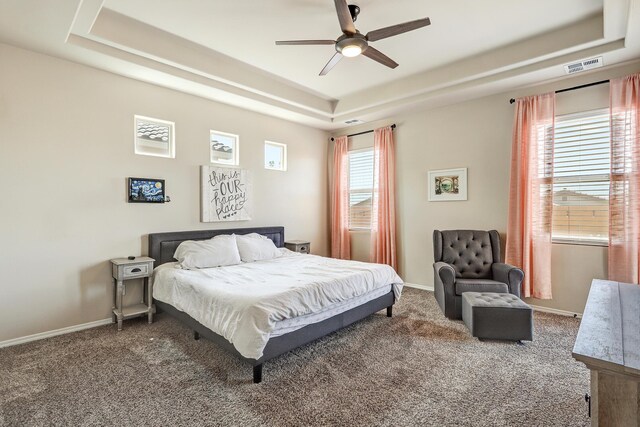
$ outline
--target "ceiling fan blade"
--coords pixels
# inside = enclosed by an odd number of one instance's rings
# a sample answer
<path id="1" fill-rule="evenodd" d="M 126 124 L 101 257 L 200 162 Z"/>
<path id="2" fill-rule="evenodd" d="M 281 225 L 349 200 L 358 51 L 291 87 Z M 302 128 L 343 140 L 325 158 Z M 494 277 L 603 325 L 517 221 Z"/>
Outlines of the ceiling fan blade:
<path id="1" fill-rule="evenodd" d="M 334 55 L 325 66 L 321 71 L 319 75 L 322 76 L 327 74 L 343 57 L 342 53 L 336 52 Z"/>
<path id="2" fill-rule="evenodd" d="M 289 40 L 287 41 L 276 41 L 275 44 L 278 45 L 334 45 L 336 41 L 330 40 Z"/>
<path id="3" fill-rule="evenodd" d="M 429 18 L 420 19 L 399 24 L 371 31 L 366 35 L 366 39 L 371 42 L 394 36 L 400 34 L 424 27 L 430 25 L 431 23 Z"/>
<path id="4" fill-rule="evenodd" d="M 334 0 L 339 22 L 343 33 L 354 34 L 356 33 L 356 30 L 346 0 Z"/>
<path id="5" fill-rule="evenodd" d="M 388 67 L 393 69 L 400 65 L 373 47 L 370 46 L 362 52 L 362 56 L 363 55 Z"/>

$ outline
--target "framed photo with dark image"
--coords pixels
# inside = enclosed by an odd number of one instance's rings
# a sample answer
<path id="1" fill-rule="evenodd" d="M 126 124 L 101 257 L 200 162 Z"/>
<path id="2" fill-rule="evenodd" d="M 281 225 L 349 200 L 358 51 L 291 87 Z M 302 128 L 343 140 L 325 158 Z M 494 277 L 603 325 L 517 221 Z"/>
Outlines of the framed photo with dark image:
<path id="1" fill-rule="evenodd" d="M 138 178 L 130 177 L 128 180 L 128 203 L 165 203 L 165 180 L 161 179 L 145 178 Z"/>

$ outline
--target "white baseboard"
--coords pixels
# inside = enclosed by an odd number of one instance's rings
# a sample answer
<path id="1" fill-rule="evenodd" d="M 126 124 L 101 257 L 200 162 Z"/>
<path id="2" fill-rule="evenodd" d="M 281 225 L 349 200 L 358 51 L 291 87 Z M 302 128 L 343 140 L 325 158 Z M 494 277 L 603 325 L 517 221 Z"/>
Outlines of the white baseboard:
<path id="1" fill-rule="evenodd" d="M 433 285 L 417 284 L 409 283 L 405 282 L 404 285 L 408 287 L 419 289 L 432 292 L 434 291 L 434 289 Z"/>
<path id="2" fill-rule="evenodd" d="M 105 325 L 113 323 L 111 318 L 106 319 L 100 320 L 82 324 L 59 329 L 35 334 L 26 336 L 3 341 L 0 341 L 0 348 L 12 346 L 29 342 L 65 334 L 83 330 Z"/>
<path id="3" fill-rule="evenodd" d="M 529 305 L 536 311 L 543 312 L 560 315 L 570 317 L 582 318 L 582 313 L 576 313 L 568 311 L 552 308 L 540 306 L 533 305 Z"/>
<path id="4" fill-rule="evenodd" d="M 533 305 L 529 305 L 536 311 L 543 312 L 565 316 L 569 317 L 573 317 L 582 318 L 582 314 L 558 309 L 540 306 Z M 405 282 L 405 286 L 432 292 L 434 292 L 434 288 L 433 285 L 417 284 Z"/>

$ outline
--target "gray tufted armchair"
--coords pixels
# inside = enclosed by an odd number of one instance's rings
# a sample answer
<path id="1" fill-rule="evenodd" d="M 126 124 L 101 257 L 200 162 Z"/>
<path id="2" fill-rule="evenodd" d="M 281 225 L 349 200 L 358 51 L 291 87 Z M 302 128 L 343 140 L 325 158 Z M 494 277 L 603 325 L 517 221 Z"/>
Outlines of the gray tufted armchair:
<path id="1" fill-rule="evenodd" d="M 462 292 L 486 292 L 509 293 L 520 297 L 521 284 L 524 278 L 524 272 L 520 269 L 501 262 L 499 233 L 494 230 L 488 231 L 466 230 L 448 230 L 444 231 L 434 230 L 433 238 L 434 250 L 434 291 L 436 299 L 446 317 L 459 320 L 462 316 Z"/>

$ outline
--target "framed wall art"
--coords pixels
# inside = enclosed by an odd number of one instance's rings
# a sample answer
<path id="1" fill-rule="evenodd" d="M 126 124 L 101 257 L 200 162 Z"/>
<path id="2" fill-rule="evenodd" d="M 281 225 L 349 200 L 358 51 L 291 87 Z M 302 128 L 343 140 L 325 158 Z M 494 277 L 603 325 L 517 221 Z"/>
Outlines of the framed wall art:
<path id="1" fill-rule="evenodd" d="M 175 125 L 173 122 L 136 115 L 134 117 L 134 154 L 171 158 L 175 158 Z"/>
<path id="2" fill-rule="evenodd" d="M 165 203 L 165 180 L 161 179 L 145 178 L 138 178 L 130 177 L 128 180 L 128 203 Z"/>
<path id="3" fill-rule="evenodd" d="M 235 166 L 239 165 L 239 137 L 238 135 L 211 130 L 209 143 L 210 151 L 210 162 L 213 163 L 225 165 Z"/>
<path id="4" fill-rule="evenodd" d="M 428 172 L 428 188 L 429 192 L 428 197 L 428 201 L 456 201 L 467 200 L 467 168 L 458 168 L 454 169 L 436 170 Z"/>
<path id="5" fill-rule="evenodd" d="M 250 212 L 251 193 L 252 187 L 250 171 L 236 168 L 221 168 L 203 164 L 201 168 L 201 222 L 243 221 L 251 219 Z"/>

